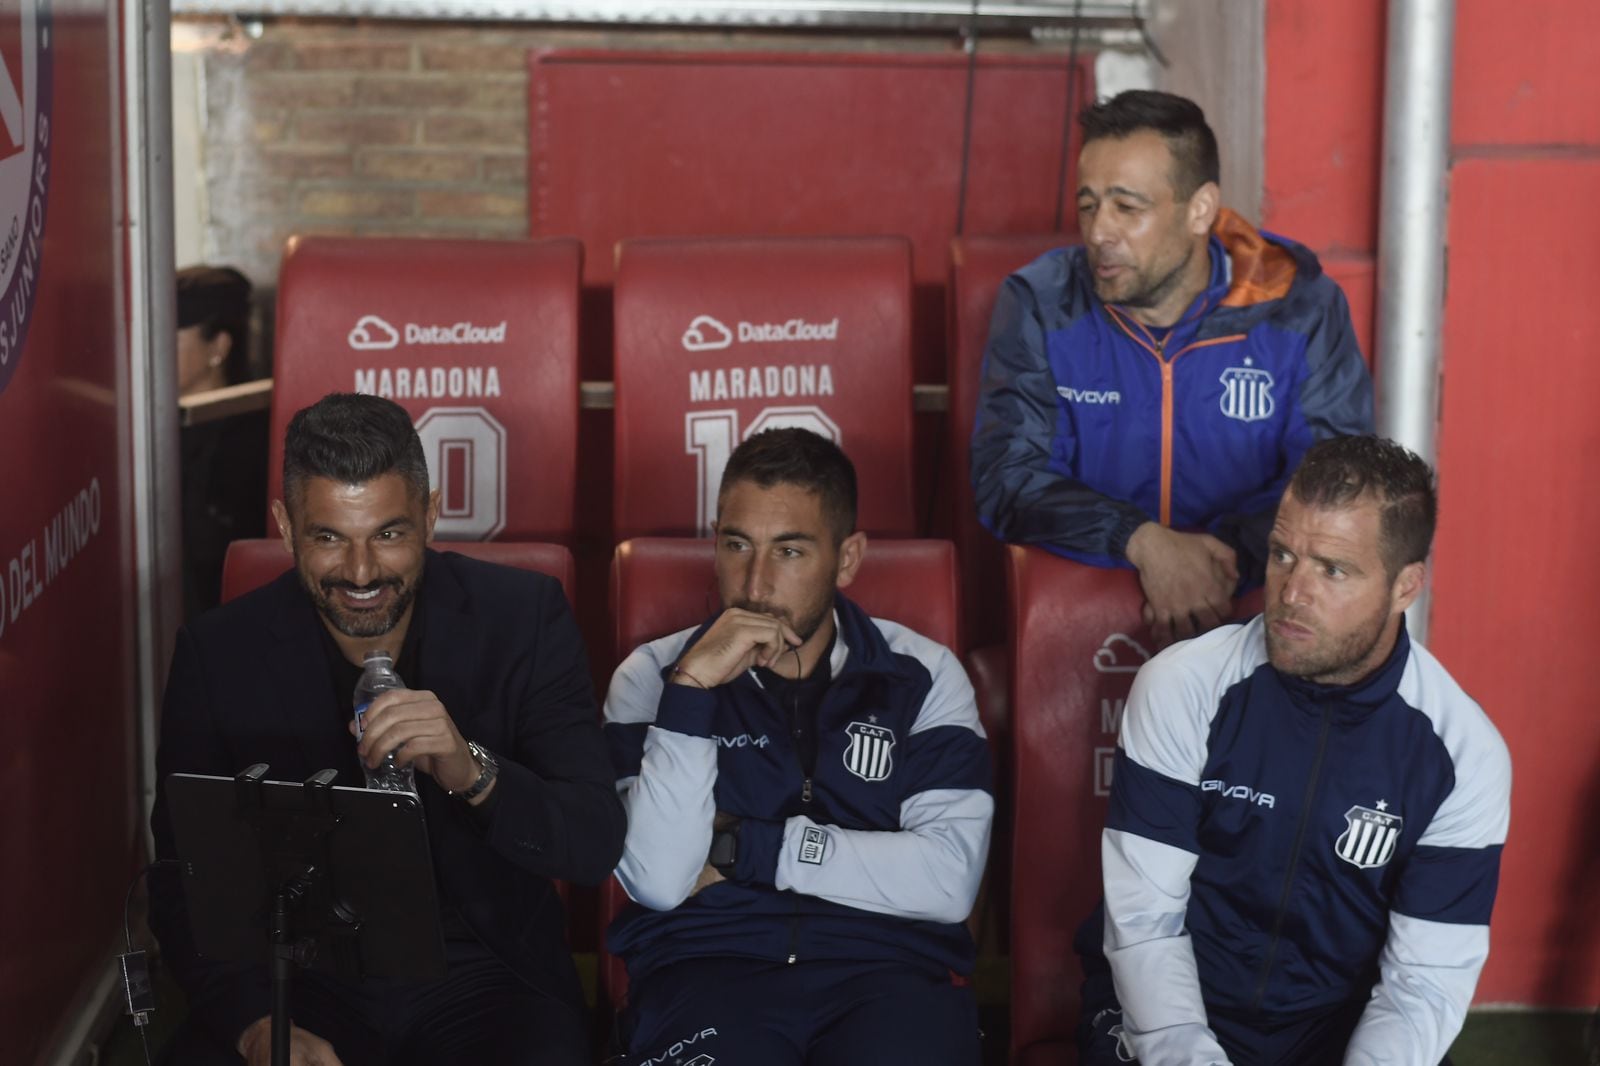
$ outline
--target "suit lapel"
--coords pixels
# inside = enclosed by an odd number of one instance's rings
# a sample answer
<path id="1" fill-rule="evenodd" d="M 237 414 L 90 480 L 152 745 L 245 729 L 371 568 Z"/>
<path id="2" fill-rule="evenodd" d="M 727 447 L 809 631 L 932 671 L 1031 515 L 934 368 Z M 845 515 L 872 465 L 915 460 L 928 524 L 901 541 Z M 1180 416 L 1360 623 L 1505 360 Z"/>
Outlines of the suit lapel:
<path id="1" fill-rule="evenodd" d="M 425 565 L 422 596 L 426 599 L 426 619 L 418 652 L 422 673 L 422 682 L 440 698 L 464 736 L 474 737 L 469 725 L 478 709 L 478 682 L 483 676 L 478 662 L 486 643 L 481 637 L 480 622 L 471 609 L 465 591 L 453 572 L 450 561 L 429 549 Z"/>

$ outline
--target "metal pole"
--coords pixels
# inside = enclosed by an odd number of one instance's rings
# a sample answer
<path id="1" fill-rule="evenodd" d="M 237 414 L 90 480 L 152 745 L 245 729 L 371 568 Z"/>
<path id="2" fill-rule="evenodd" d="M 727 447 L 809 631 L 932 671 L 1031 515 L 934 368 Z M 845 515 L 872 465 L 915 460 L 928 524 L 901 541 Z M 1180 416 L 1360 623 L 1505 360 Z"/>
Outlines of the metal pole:
<path id="1" fill-rule="evenodd" d="M 123 101 L 126 130 L 127 174 L 128 353 L 132 399 L 133 478 L 139 670 L 141 773 L 140 823 L 148 830 L 147 813 L 155 795 L 154 763 L 156 711 L 180 613 L 180 523 L 175 321 L 170 26 L 169 0 L 131 0 L 123 5 Z"/>
<path id="2" fill-rule="evenodd" d="M 1405 445 L 1431 463 L 1435 463 L 1446 255 L 1447 187 L 1455 0 L 1391 0 L 1389 5 L 1378 270 L 1377 425 L 1379 433 Z M 1419 640 L 1426 640 L 1429 595 L 1425 592 L 1409 613 L 1410 632 Z"/>

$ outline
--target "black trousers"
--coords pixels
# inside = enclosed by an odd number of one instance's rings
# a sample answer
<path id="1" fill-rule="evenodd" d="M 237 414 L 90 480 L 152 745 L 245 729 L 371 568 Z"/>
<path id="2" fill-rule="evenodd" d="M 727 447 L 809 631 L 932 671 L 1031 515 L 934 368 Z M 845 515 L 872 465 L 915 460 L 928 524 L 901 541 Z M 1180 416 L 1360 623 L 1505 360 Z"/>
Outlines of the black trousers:
<path id="1" fill-rule="evenodd" d="M 299 973 L 290 989 L 293 1023 L 331 1043 L 344 1066 L 583 1066 L 591 1064 L 585 1018 L 569 1004 L 536 992 L 477 941 L 447 941 L 448 973 L 440 980 L 412 980 L 381 978 L 347 981 L 315 973 Z M 163 1061 L 174 1066 L 235 1066 L 242 1061 L 234 1048 L 219 1045 L 199 1027 L 189 1023 L 176 1036 Z"/>

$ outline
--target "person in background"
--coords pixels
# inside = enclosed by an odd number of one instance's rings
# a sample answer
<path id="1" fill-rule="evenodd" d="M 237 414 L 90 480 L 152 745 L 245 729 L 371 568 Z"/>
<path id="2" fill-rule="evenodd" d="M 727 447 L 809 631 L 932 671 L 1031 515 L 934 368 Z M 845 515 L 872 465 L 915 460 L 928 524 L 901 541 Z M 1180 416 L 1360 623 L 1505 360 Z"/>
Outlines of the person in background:
<path id="1" fill-rule="evenodd" d="M 265 535 L 269 413 L 264 409 L 181 426 L 180 443 L 184 618 L 190 620 L 220 601 L 222 567 L 228 545 L 233 539 Z M 249 334 L 251 284 L 240 272 L 228 267 L 194 266 L 177 272 L 178 330 L 176 340 L 177 378 L 181 399 L 248 381 L 251 373 Z"/>

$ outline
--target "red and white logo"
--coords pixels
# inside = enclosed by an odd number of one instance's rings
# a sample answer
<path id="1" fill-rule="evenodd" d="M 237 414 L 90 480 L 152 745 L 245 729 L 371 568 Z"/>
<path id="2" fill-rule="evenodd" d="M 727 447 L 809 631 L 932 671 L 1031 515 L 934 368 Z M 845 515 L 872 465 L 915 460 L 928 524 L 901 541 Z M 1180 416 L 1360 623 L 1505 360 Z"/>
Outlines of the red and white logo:
<path id="1" fill-rule="evenodd" d="M 39 283 L 49 176 L 51 77 L 51 21 L 48 0 L 15 0 L 0 6 L 0 390 L 4 389 L 19 362 Z"/>

